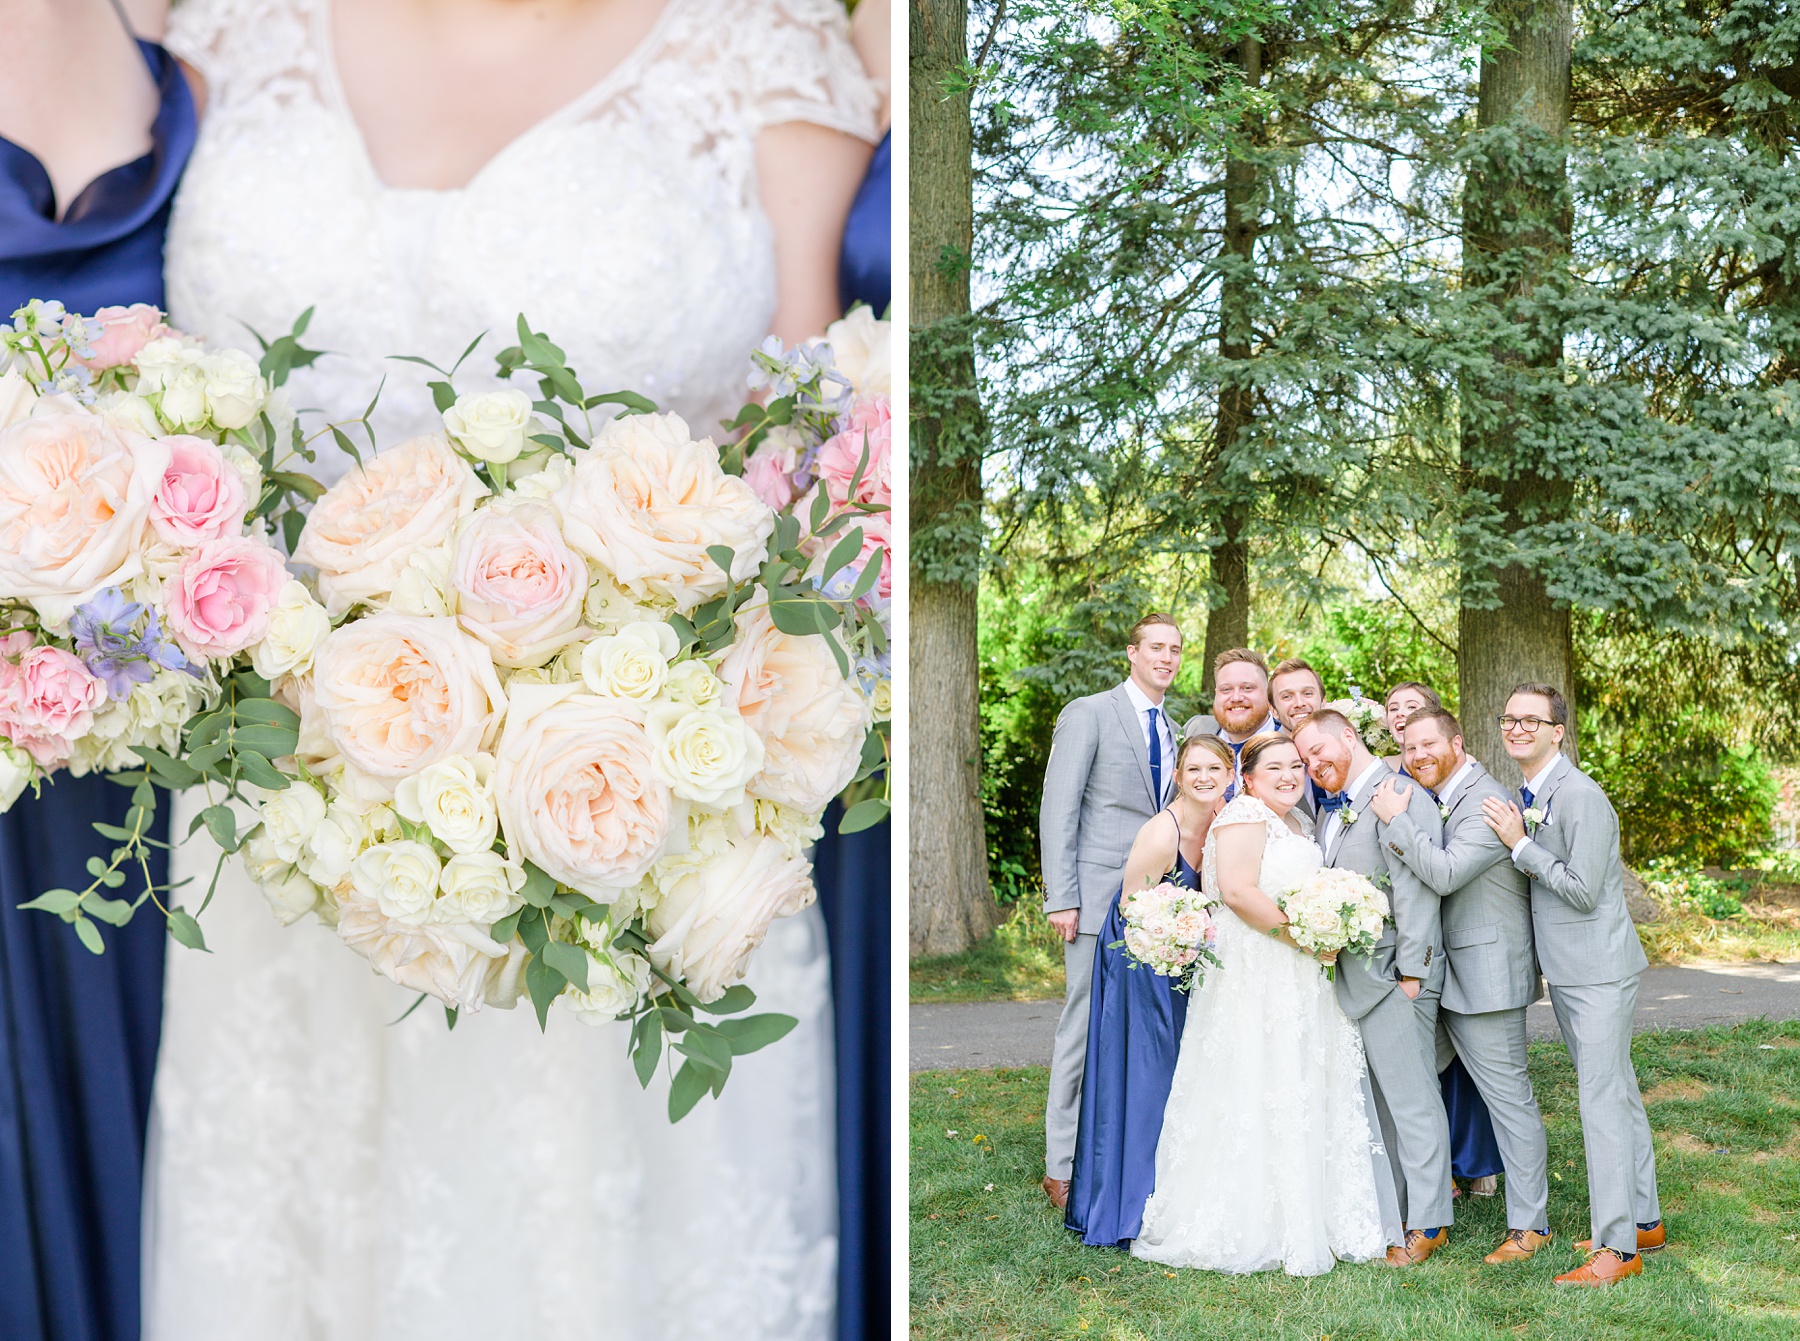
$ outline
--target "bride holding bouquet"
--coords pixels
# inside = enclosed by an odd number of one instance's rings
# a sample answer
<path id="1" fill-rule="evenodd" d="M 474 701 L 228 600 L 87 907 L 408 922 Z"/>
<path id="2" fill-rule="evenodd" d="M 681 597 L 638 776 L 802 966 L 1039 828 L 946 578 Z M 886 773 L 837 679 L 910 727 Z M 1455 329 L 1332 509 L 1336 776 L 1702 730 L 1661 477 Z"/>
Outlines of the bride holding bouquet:
<path id="1" fill-rule="evenodd" d="M 560 342 L 588 389 L 641 391 L 704 439 L 744 401 L 749 352 L 770 332 L 789 343 L 820 334 L 836 313 L 837 243 L 876 129 L 876 101 L 833 0 L 451 0 L 419 5 L 396 0 L 188 0 L 173 11 L 168 44 L 205 82 L 202 133 L 176 205 L 168 242 L 169 315 L 179 328 L 225 347 L 279 334 L 315 305 L 307 343 L 333 352 L 292 375 L 289 402 L 337 422 L 358 419 L 382 385 L 371 422 L 384 445 L 443 430 L 424 368 L 386 357 L 403 352 L 448 365 L 483 331 L 490 339 L 466 367 L 488 366 L 520 313 Z M 834 1254 L 829 1003 L 822 928 L 814 908 L 774 924 L 749 976 L 761 1006 L 799 1019 L 793 1034 L 736 1067 L 730 1087 L 671 1127 L 659 1082 L 643 1093 L 627 1062 L 625 1026 L 553 1018 L 546 1035 L 529 1009 L 468 1014 L 452 1034 L 436 1009 L 404 1014 L 415 1001 L 310 923 L 283 931 L 235 862 L 205 920 L 212 955 L 172 954 L 148 1178 L 146 1336 L 181 1341 L 236 1338 L 825 1337 L 832 1323 Z M 173 879 L 209 880 L 216 854 L 202 832 L 172 855 Z M 465 370 L 458 391 L 504 385 Z M 177 805 L 177 837 L 204 799 Z M 351 467 L 320 455 L 327 480 Z"/>

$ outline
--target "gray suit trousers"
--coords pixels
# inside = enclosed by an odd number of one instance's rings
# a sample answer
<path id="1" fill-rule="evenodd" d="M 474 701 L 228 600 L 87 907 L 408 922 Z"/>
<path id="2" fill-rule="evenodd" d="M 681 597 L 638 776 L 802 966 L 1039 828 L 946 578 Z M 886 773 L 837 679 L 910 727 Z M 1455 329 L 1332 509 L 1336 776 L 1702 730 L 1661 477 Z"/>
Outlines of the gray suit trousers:
<path id="1" fill-rule="evenodd" d="M 1526 1009 L 1522 1008 L 1472 1014 L 1444 1011 L 1441 1015 L 1457 1051 L 1490 1113 L 1505 1172 L 1507 1222 L 1510 1229 L 1542 1230 L 1547 1224 L 1548 1177 L 1546 1132 L 1527 1073 Z"/>
<path id="2" fill-rule="evenodd" d="M 1412 1001 L 1397 987 L 1359 1021 L 1381 1132 L 1395 1175 L 1401 1217 L 1408 1228 L 1429 1229 L 1450 1225 L 1453 1220 L 1449 1130 L 1435 1063 L 1438 1001 L 1436 994 L 1425 989 Z"/>
<path id="3" fill-rule="evenodd" d="M 1653 1143 L 1631 1057 L 1631 1029 L 1640 977 L 1636 974 L 1620 982 L 1550 987 L 1551 1002 L 1577 1073 L 1579 1104 L 1587 1166 L 1593 1242 L 1596 1247 L 1636 1252 L 1636 1224 L 1660 1220 Z"/>
<path id="4" fill-rule="evenodd" d="M 1065 946 L 1066 997 L 1055 1035 L 1045 1119 L 1047 1177 L 1065 1180 L 1070 1179 L 1077 1137 L 1089 1025 L 1090 988 L 1098 938 L 1097 934 L 1080 934 Z"/>

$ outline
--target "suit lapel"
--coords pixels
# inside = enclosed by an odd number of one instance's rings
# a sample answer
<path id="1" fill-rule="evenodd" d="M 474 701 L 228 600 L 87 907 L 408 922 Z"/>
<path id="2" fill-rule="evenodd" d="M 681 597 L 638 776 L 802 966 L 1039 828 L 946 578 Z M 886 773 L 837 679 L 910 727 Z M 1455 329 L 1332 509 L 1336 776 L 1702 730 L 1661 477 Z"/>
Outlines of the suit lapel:
<path id="1" fill-rule="evenodd" d="M 1347 821 L 1350 814 L 1354 813 L 1359 819 L 1382 779 L 1378 775 L 1359 801 L 1352 797 L 1344 806 L 1337 833 L 1326 855 L 1326 862 L 1328 866 L 1334 863 L 1353 825 Z"/>
<path id="2" fill-rule="evenodd" d="M 1560 787 L 1575 766 L 1566 756 L 1560 756 L 1560 762 L 1547 783 L 1542 794 L 1534 796 L 1534 806 L 1543 812 L 1547 818 L 1551 813 L 1551 803 Z"/>
<path id="3" fill-rule="evenodd" d="M 1115 711 L 1138 764 L 1142 781 L 1147 793 L 1151 795 L 1153 811 L 1161 808 L 1162 798 L 1155 795 L 1143 725 L 1137 722 L 1135 712 L 1124 687 L 1115 688 L 1112 695 Z"/>
<path id="4" fill-rule="evenodd" d="M 1446 824 L 1454 821 L 1474 796 L 1481 780 L 1488 776 L 1485 769 L 1477 760 L 1471 764 L 1471 771 L 1458 790 L 1456 795 L 1450 805 L 1450 812 L 1446 819 Z"/>

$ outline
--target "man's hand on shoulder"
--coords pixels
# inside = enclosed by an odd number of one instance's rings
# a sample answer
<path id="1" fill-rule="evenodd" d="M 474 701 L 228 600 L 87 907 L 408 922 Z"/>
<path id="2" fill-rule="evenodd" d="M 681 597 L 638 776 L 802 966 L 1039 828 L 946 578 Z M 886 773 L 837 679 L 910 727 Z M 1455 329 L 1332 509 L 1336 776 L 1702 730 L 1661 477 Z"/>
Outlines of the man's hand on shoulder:
<path id="1" fill-rule="evenodd" d="M 1408 808 L 1409 798 L 1401 779 L 1396 776 L 1384 781 L 1375 789 L 1369 806 L 1383 823 L 1390 823 Z"/>

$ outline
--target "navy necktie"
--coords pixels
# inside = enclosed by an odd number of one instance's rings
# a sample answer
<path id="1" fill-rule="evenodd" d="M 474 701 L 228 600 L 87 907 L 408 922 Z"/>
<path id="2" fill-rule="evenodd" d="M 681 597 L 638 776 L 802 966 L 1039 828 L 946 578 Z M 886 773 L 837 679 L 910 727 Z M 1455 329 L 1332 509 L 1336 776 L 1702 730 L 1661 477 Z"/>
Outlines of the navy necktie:
<path id="1" fill-rule="evenodd" d="M 1523 803 L 1523 808 L 1528 809 L 1532 808 L 1534 800 L 1534 792 L 1527 786 L 1521 786 L 1520 793 Z"/>
<path id="2" fill-rule="evenodd" d="M 1157 806 L 1161 807 L 1163 795 L 1161 765 L 1162 752 L 1157 708 L 1152 707 L 1147 710 L 1149 725 L 1149 760 L 1153 786 L 1154 799 Z"/>

